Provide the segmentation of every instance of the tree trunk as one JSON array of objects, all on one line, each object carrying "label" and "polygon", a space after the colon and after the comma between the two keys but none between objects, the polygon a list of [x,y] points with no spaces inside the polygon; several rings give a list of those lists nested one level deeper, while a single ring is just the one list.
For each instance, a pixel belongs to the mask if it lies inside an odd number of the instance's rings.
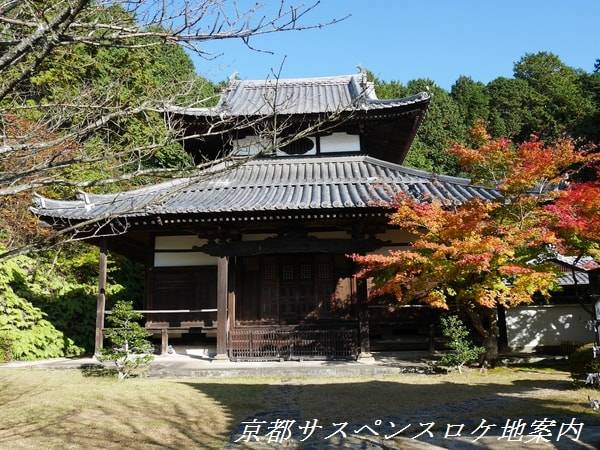
[{"label": "tree trunk", "polygon": [[498,337],[497,333],[490,332],[487,336],[484,337],[484,342],[485,352],[483,355],[483,363],[489,365],[493,365],[498,358]]},{"label": "tree trunk", "polygon": [[497,320],[496,310],[491,308],[478,308],[477,310],[473,309],[468,309],[468,314],[475,329],[482,339],[485,352],[482,356],[480,362],[482,366],[493,366],[498,358],[498,344],[499,332]]}]

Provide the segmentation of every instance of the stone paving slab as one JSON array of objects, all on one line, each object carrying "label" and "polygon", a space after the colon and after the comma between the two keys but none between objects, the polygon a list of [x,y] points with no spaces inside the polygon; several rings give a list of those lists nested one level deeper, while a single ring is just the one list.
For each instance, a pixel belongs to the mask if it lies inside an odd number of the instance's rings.
[{"label": "stone paving slab", "polygon": [[[179,354],[163,356],[156,356],[150,367],[149,376],[157,378],[204,377],[277,376],[312,376],[335,377],[387,375],[405,373],[425,373],[430,372],[431,368],[428,361],[419,359],[404,359],[399,356],[376,357],[368,360],[348,361],[316,361],[312,360],[272,362],[237,362],[218,360],[207,357],[198,357]],[[7,368],[66,369],[78,369],[100,367],[101,363],[94,358],[57,358],[48,360],[28,361],[17,361],[1,364],[0,367]],[[409,353],[409,357],[415,356]],[[107,368],[111,364],[105,364]]]}]

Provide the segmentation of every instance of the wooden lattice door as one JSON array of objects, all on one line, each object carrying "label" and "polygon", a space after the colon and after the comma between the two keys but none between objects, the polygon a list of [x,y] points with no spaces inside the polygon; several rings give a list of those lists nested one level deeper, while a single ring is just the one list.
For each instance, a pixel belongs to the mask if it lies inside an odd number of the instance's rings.
[{"label": "wooden lattice door", "polygon": [[279,284],[279,319],[283,322],[293,322],[304,319],[315,308],[314,281],[314,262],[311,256],[296,256],[281,257]]}]

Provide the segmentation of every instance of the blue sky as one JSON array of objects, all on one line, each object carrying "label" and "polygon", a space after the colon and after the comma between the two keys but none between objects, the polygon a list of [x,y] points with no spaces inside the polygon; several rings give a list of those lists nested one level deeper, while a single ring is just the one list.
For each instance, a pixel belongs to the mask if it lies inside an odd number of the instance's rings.
[{"label": "blue sky", "polygon": [[371,70],[382,79],[406,81],[419,77],[428,77],[448,89],[459,75],[464,74],[485,82],[501,75],[511,76],[513,63],[527,52],[548,51],[556,53],[569,65],[591,71],[595,58],[600,58],[600,0],[430,0],[426,1],[392,0],[322,0],[321,4],[306,21],[321,22],[348,14],[353,15],[341,23],[324,29],[276,34],[255,39],[252,45],[276,53],[272,55],[250,51],[240,42],[211,43],[207,50],[224,55],[212,61],[194,58],[198,72],[214,81],[223,80],[236,70],[243,79],[263,78],[286,57],[283,73],[284,77],[318,76],[354,73],[359,64]]}]

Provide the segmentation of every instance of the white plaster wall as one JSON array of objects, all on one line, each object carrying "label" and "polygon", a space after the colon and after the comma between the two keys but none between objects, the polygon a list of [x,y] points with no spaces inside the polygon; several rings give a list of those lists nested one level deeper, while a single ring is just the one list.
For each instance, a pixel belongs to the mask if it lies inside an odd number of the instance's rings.
[{"label": "white plaster wall", "polygon": [[156,252],[154,256],[154,266],[159,267],[195,266],[209,266],[217,264],[217,258],[201,252]]},{"label": "white plaster wall", "polygon": [[380,233],[376,234],[376,238],[385,241],[390,241],[395,244],[412,242],[415,238],[415,236],[411,234],[404,230],[398,229],[387,229],[384,233]]},{"label": "white plaster wall", "polygon": [[154,267],[198,266],[217,265],[217,258],[204,253],[192,251],[188,252],[177,251],[171,252],[163,250],[191,250],[195,246],[200,246],[207,243],[207,239],[202,239],[195,235],[180,235],[176,236],[157,236],[155,239],[155,249],[164,251],[154,252]]},{"label": "white plaster wall", "polygon": [[353,135],[345,133],[334,133],[330,135],[320,137],[320,152],[323,153],[350,152],[360,152],[360,139],[359,135]]},{"label": "white plaster wall", "polygon": [[266,146],[260,142],[259,137],[255,136],[248,136],[241,139],[234,141],[234,145],[235,153],[240,156],[250,156],[255,155],[265,150]]},{"label": "white plaster wall", "polygon": [[271,233],[270,234],[264,233],[250,233],[248,234],[243,234],[242,236],[242,240],[245,241],[257,241],[275,237],[278,235]]},{"label": "white plaster wall", "polygon": [[530,351],[539,346],[555,346],[564,343],[586,343],[593,342],[594,336],[592,332],[586,328],[587,321],[591,319],[589,315],[580,305],[531,305],[512,308],[506,311],[506,319],[508,343],[509,347],[514,350]]},{"label": "white plaster wall", "polygon": [[317,238],[322,239],[347,239],[351,238],[350,233],[341,230],[339,231],[328,231],[308,232],[308,236]]},{"label": "white plaster wall", "polygon": [[178,235],[174,236],[155,236],[155,249],[160,250],[182,250],[191,249],[195,246],[199,246],[203,245],[207,243],[207,239],[202,239],[195,235]]}]

